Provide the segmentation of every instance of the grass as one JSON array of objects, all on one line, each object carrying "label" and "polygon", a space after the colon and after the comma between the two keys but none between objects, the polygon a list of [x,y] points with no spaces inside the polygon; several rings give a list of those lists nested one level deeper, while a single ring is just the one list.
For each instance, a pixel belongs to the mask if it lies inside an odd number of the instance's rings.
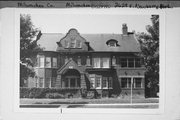
[{"label": "grass", "polygon": [[[71,99],[20,99],[20,104],[123,104],[132,102],[129,100],[131,99],[125,98],[127,99],[110,98],[94,99],[85,99],[77,98],[73,98]],[[151,98],[143,98],[139,99],[134,99],[133,98],[132,103],[158,103],[159,101],[159,99],[155,98],[157,99]]]}]

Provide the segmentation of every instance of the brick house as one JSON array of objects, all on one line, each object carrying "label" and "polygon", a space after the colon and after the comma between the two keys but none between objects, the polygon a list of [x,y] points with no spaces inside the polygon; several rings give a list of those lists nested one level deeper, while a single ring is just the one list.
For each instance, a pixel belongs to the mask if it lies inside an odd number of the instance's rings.
[{"label": "brick house", "polygon": [[126,24],[122,24],[122,34],[83,34],[79,33],[76,29],[70,29],[67,34],[51,33],[43,33],[38,41],[38,44],[45,48],[44,51],[38,53],[36,61],[37,61],[36,67],[34,68],[36,72],[36,77],[28,80],[27,87],[58,88],[80,89],[84,89],[88,91],[95,90],[98,94],[102,95],[104,91],[108,93],[109,96],[113,94],[118,95],[130,95],[131,87],[133,94],[144,96],[145,87],[144,86],[144,73],[145,69],[142,63],[142,59],[137,55],[140,51],[140,47],[138,41],[137,41],[133,32],[128,32],[128,28]]}]

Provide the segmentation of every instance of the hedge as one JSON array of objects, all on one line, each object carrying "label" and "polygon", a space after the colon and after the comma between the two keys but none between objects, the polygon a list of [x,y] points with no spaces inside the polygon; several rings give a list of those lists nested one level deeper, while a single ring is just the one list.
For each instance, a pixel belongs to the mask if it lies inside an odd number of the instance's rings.
[{"label": "hedge", "polygon": [[81,97],[81,90],[79,89],[69,89],[65,88],[67,89],[57,88],[20,88],[20,98],[68,98],[72,97],[76,98]]}]

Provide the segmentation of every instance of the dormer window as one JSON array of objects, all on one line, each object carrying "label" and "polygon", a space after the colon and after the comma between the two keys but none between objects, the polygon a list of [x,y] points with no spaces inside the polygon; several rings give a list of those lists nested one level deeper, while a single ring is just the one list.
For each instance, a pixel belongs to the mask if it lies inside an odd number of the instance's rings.
[{"label": "dormer window", "polygon": [[81,48],[82,46],[82,42],[81,41],[77,41],[77,48]]},{"label": "dormer window", "polygon": [[109,45],[111,47],[116,47],[116,42],[113,41],[109,42],[108,46]]},{"label": "dormer window", "polygon": [[71,39],[70,48],[75,48],[76,46],[76,40],[75,39]]},{"label": "dormer window", "polygon": [[111,39],[107,41],[106,44],[110,47],[117,47],[118,46],[117,42],[118,44],[118,41],[114,39]]},{"label": "dormer window", "polygon": [[65,48],[69,48],[69,42],[67,41],[65,41]]}]

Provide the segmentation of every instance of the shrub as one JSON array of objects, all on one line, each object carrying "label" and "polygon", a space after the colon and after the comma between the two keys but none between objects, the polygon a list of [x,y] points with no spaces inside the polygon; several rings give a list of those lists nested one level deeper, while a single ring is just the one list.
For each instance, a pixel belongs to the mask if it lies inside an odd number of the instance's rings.
[{"label": "shrub", "polygon": [[64,95],[57,93],[47,93],[46,96],[46,98],[58,99],[59,98],[64,98]]},{"label": "shrub", "polygon": [[67,89],[62,88],[64,89],[58,88],[20,88],[20,98],[65,98],[76,97],[80,97],[81,95],[81,93],[79,89],[69,89],[65,88]]}]

